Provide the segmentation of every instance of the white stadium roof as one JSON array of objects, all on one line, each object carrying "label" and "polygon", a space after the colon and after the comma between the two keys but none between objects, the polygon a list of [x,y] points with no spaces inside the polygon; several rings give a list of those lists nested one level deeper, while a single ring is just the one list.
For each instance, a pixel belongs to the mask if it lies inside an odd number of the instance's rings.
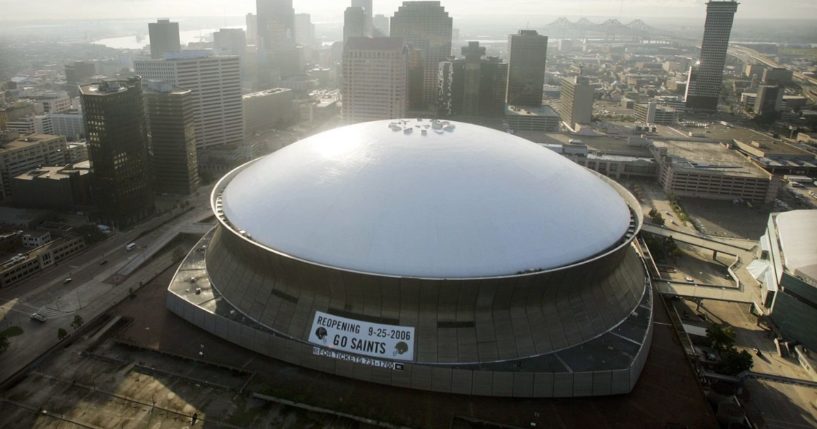
[{"label": "white stadium roof", "polygon": [[223,194],[224,214],[237,230],[244,230],[254,241],[279,252],[317,263],[349,270],[395,276],[431,278],[469,278],[513,275],[523,271],[552,269],[582,261],[615,245],[625,235],[630,219],[628,207],[617,192],[593,173],[539,145],[506,133],[474,125],[451,122],[448,127],[433,129],[431,121],[378,121],[347,126],[309,137],[248,165],[227,184]]}]

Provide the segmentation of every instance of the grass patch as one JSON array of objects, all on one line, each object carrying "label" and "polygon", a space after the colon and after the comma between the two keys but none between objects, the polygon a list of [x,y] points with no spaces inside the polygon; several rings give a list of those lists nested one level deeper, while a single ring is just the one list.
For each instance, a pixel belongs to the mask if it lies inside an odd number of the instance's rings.
[{"label": "grass patch", "polygon": [[691,221],[688,215],[680,204],[678,200],[674,197],[670,197],[670,204],[673,211],[676,215],[679,220],[685,223]]}]

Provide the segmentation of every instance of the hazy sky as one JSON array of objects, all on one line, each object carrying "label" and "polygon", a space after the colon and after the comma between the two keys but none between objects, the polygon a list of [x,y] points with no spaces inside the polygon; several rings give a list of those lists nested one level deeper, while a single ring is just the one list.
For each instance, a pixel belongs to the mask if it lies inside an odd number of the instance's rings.
[{"label": "hazy sky", "polygon": [[[255,10],[255,0],[0,0],[0,20],[77,19],[138,18],[205,16],[239,16]],[[455,16],[527,15],[566,16],[613,16],[627,19],[639,17],[703,17],[705,13],[705,0],[443,0],[442,4]],[[737,19],[764,18],[796,18],[800,19],[817,18],[817,0],[741,0]],[[344,9],[350,1],[337,0],[294,0],[296,12],[313,14],[313,21],[340,21]],[[374,0],[374,12],[391,16],[401,2],[397,0]]]}]

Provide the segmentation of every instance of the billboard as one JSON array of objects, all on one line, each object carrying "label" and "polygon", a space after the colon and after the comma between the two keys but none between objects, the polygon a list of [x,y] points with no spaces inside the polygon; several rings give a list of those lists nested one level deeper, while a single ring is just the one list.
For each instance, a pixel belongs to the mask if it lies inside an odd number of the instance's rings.
[{"label": "billboard", "polygon": [[313,344],[339,351],[379,358],[406,361],[414,361],[415,332],[413,327],[382,324],[367,322],[338,316],[316,311],[314,317],[308,341]]}]

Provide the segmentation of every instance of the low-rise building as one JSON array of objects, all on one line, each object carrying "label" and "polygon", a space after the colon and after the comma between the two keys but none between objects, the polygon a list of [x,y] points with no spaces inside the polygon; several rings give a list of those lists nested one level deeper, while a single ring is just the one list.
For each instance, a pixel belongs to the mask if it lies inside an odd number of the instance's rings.
[{"label": "low-rise building", "polygon": [[757,92],[743,92],[740,96],[740,102],[744,109],[749,109],[753,110],[757,99]]},{"label": "low-rise building", "polygon": [[799,95],[783,95],[782,99],[783,103],[783,108],[791,110],[792,109],[801,109],[807,105],[808,100],[805,96]]},{"label": "low-rise building", "polygon": [[734,142],[738,150],[768,172],[778,175],[800,175],[813,176],[817,175],[817,161],[814,154],[778,139],[756,132],[748,131],[734,137]]},{"label": "low-rise building", "polygon": [[661,105],[655,101],[651,101],[648,103],[635,105],[635,111],[637,120],[646,124],[655,124],[670,125],[676,123],[678,120],[678,113],[674,108]]},{"label": "low-rise building", "polygon": [[15,284],[28,278],[40,271],[53,265],[73,255],[82,250],[86,247],[85,241],[80,237],[64,237],[49,242],[41,246],[24,253],[17,254],[0,263],[0,288]]},{"label": "low-rise building", "polygon": [[33,249],[44,245],[52,240],[51,232],[46,231],[29,231],[23,233],[21,239],[23,247]]},{"label": "low-rise building", "polygon": [[48,218],[52,214],[50,211],[38,209],[27,209],[8,207],[0,207],[0,227],[3,230],[31,230],[36,228]]},{"label": "low-rise building", "polygon": [[590,148],[585,144],[580,142],[576,142],[569,144],[543,144],[543,146],[561,155],[582,166],[616,180],[624,178],[650,178],[655,177],[656,165],[653,159],[636,156],[604,154]]},{"label": "low-rise building", "polygon": [[298,116],[293,104],[293,94],[292,90],[285,88],[274,88],[243,95],[245,130],[247,135],[257,132],[273,129],[279,129],[288,127],[296,121]]},{"label": "low-rise building", "polygon": [[778,178],[756,165],[736,151],[732,150],[728,144],[678,141],[653,141],[650,149],[658,167],[658,182],[667,193],[675,196],[712,199],[749,201],[757,203],[768,203],[774,200],[781,184]]},{"label": "low-rise building", "polygon": [[13,178],[12,185],[14,204],[20,207],[49,209],[67,210],[90,204],[90,178],[89,174],[90,168],[89,162],[85,161],[74,165],[43,167],[28,171]]},{"label": "low-rise building", "polygon": [[75,164],[84,162],[89,160],[88,151],[88,145],[84,140],[79,142],[67,142],[67,162],[71,164]]},{"label": "low-rise building", "polygon": [[6,200],[12,196],[12,179],[19,175],[45,165],[65,165],[67,161],[66,155],[67,151],[66,139],[60,136],[37,134],[30,134],[5,142],[0,142],[0,200]]},{"label": "low-rise building", "polygon": [[22,246],[22,240],[23,230],[5,230],[0,233],[0,254],[6,254],[14,252]]},{"label": "low-rise building", "polygon": [[551,107],[547,105],[536,107],[519,106],[507,105],[505,111],[505,119],[510,129],[516,131],[534,131],[557,132],[559,131],[561,119],[559,114]]},{"label": "low-rise building", "polygon": [[817,225],[817,210],[796,210],[782,213],[772,213],[769,218],[766,233],[760,238],[761,257],[749,264],[749,271],[761,284],[761,301],[758,305],[771,319],[786,339],[795,340],[811,350],[817,350],[817,305]]}]

